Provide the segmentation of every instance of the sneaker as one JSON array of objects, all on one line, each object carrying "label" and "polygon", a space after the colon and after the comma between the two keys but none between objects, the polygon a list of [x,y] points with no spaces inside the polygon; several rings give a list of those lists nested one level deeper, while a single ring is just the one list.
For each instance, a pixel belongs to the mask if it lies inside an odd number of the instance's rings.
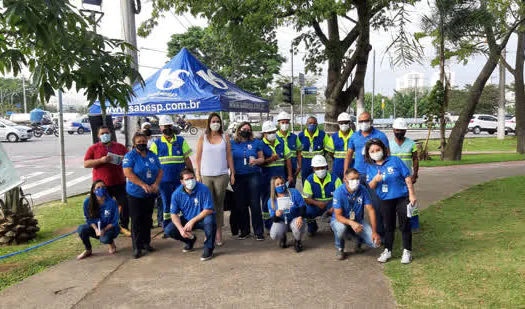
[{"label": "sneaker", "polygon": [[294,245],[295,251],[298,253],[302,251],[303,249],[302,241],[300,240],[295,240]]},{"label": "sneaker", "polygon": [[81,260],[86,258],[92,255],[92,251],[90,250],[86,250],[81,253],[81,254],[77,256],[77,260]]},{"label": "sneaker", "polygon": [[381,263],[386,263],[391,257],[391,251],[390,251],[387,249],[385,249],[382,254],[378,257],[377,261]]},{"label": "sneaker", "polygon": [[411,251],[404,249],[401,261],[402,264],[410,264],[412,260],[412,258]]},{"label": "sneaker", "polygon": [[287,236],[285,233],[281,239],[280,239],[279,243],[279,247],[281,248],[285,248],[289,247],[287,245]]},{"label": "sneaker", "polygon": [[345,258],[345,253],[343,248],[337,248],[336,253],[336,259],[339,260],[344,260]]},{"label": "sneaker", "polygon": [[255,239],[258,241],[264,241],[265,239],[264,235],[256,235]]},{"label": "sneaker", "polygon": [[247,234],[242,233],[237,237],[240,241],[241,240],[247,239],[250,235],[250,233],[245,233]]},{"label": "sneaker", "polygon": [[120,227],[120,233],[127,237],[130,237],[131,236],[131,232],[127,229],[123,227]]},{"label": "sneaker", "polygon": [[202,255],[200,260],[202,261],[206,261],[212,259],[213,257],[213,250],[212,250],[205,248]]},{"label": "sneaker", "polygon": [[195,235],[192,240],[191,238],[191,241],[187,243],[186,244],[183,249],[184,254],[185,253],[193,251],[193,248],[195,243],[197,239],[197,238]]}]

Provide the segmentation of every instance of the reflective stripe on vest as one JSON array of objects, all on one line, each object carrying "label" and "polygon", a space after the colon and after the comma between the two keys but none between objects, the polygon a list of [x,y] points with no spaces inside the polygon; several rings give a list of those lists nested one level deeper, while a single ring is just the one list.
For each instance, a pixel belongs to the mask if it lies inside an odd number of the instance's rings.
[{"label": "reflective stripe on vest", "polygon": [[304,151],[302,152],[302,156],[305,158],[310,158],[310,159],[314,157],[316,155],[323,155],[323,150],[320,150],[316,151],[311,151],[313,152],[308,151]]},{"label": "reflective stripe on vest", "polygon": [[[164,136],[163,136],[157,141],[160,143],[164,144],[166,147],[168,151],[168,155],[166,156],[158,156],[161,165],[174,164],[183,164],[184,162],[184,158],[183,154],[173,156],[173,145],[176,145],[177,148],[180,148],[180,152],[182,152],[183,143],[182,142],[179,146],[178,141],[180,139],[175,136],[171,143],[166,140]],[[157,151],[159,155],[160,153],[160,147],[157,146]]]},{"label": "reflective stripe on vest", "polygon": [[390,155],[395,156],[399,158],[404,161],[412,161],[412,155],[413,157],[412,153],[395,153],[397,154],[392,154]]},{"label": "reflective stripe on vest", "polygon": [[171,220],[171,213],[163,213],[163,219],[166,220]]},{"label": "reflective stripe on vest", "polygon": [[184,163],[184,158],[181,156],[164,156],[162,157],[158,157],[161,164],[177,164]]},{"label": "reflective stripe on vest", "polygon": [[262,212],[262,216],[263,220],[269,220],[271,217],[269,212]]},{"label": "reflective stripe on vest", "polygon": [[335,151],[334,156],[336,158],[344,159],[346,157],[347,151]]}]

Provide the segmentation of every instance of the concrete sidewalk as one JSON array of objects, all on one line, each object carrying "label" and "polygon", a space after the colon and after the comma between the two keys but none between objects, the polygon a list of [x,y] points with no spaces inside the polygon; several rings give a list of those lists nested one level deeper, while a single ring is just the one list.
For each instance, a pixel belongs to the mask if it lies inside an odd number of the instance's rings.
[{"label": "concrete sidewalk", "polygon": [[[185,254],[181,252],[182,245],[170,239],[155,239],[152,244],[159,250],[138,260],[131,259],[130,238],[119,238],[119,251],[117,256],[108,256],[104,246],[97,249],[94,257],[81,261],[69,261],[58,265],[0,292],[0,308],[166,308],[167,304],[179,308],[241,308],[248,307],[281,308],[288,307],[317,308],[321,307],[338,308],[356,307],[365,308],[392,308],[396,306],[389,281],[383,274],[383,267],[375,261],[380,250],[366,250],[363,254],[351,255],[346,261],[336,262],[332,234],[324,223],[321,232],[314,238],[305,240],[305,251],[297,255],[292,249],[279,249],[274,241],[257,242],[253,239],[237,240],[226,232],[225,245],[217,249],[215,258],[207,262],[200,262],[203,234],[198,232],[197,251]],[[429,168],[421,168],[421,177],[415,187],[421,206],[425,207],[473,185],[497,178],[525,174],[525,161],[503,163]],[[399,256],[390,262],[399,264]],[[417,264],[417,242],[415,254]]]}]

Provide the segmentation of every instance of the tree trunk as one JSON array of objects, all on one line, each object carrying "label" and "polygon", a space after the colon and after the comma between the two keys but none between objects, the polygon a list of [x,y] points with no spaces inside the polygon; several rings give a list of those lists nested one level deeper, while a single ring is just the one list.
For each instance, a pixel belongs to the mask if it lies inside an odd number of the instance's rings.
[{"label": "tree trunk", "polygon": [[517,152],[521,154],[525,154],[525,97],[524,76],[523,78],[524,70],[524,62],[525,58],[524,54],[525,44],[525,29],[521,28],[517,32],[518,36],[514,80],[515,78],[515,108],[516,124],[517,146]]},{"label": "tree trunk", "polygon": [[359,94],[356,103],[356,116],[358,117],[361,113],[365,112],[365,103],[364,99],[365,93],[364,86],[360,88]]}]

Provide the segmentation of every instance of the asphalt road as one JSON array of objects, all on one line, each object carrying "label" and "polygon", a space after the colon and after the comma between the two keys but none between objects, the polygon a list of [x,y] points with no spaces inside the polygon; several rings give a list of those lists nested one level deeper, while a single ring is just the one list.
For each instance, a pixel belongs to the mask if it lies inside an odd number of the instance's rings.
[{"label": "asphalt road", "polygon": [[[24,192],[31,194],[35,205],[61,198],[61,184],[59,146],[59,138],[45,135],[41,138],[33,138],[26,142],[10,143],[6,142],[2,143],[18,171],[19,175],[25,179],[23,186]],[[67,194],[69,196],[77,195],[88,191],[92,180],[91,170],[83,168],[83,160],[85,152],[91,144],[91,138],[90,134],[78,135],[65,134],[65,139]],[[427,131],[423,130],[408,131],[407,136],[413,139],[426,139]],[[196,149],[197,136],[184,135],[192,149]],[[439,138],[439,132],[433,131],[430,138]],[[392,131],[386,131],[388,138],[393,138]],[[118,138],[120,142],[124,141],[124,136],[119,133]],[[489,136],[484,132],[478,137]],[[467,137],[475,137],[470,132]]]}]

